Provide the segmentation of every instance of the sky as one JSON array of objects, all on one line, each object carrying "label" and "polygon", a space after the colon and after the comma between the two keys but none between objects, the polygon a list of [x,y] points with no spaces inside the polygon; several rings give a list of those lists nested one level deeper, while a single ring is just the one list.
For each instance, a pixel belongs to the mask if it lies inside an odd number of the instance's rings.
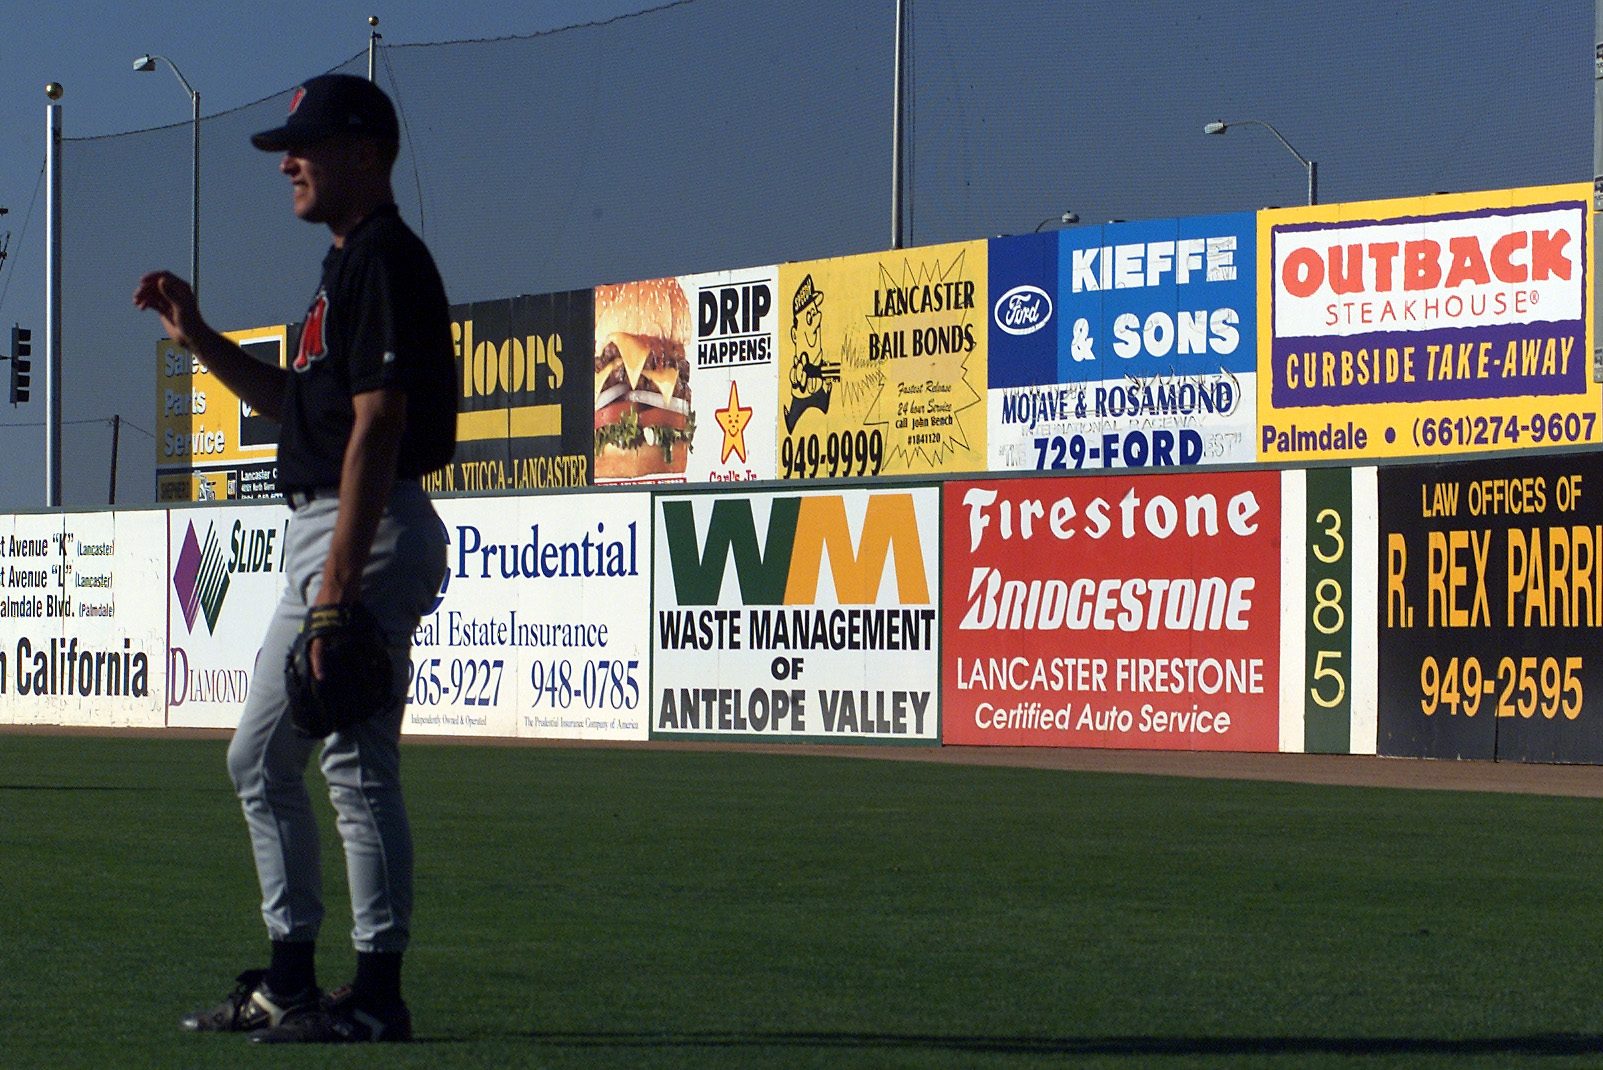
[{"label": "sky", "polygon": [[[9,347],[9,329],[14,322],[32,326],[35,365],[32,409],[11,409],[0,395],[0,425],[37,424],[42,418],[43,294],[39,278],[46,198],[41,179],[46,139],[46,84],[60,83],[64,137],[90,137],[190,121],[191,99],[166,65],[144,73],[134,71],[134,60],[147,52],[168,58],[200,94],[203,117],[234,109],[291,88],[310,74],[328,70],[367,50],[372,15],[386,44],[480,39],[527,34],[604,19],[648,7],[661,0],[376,0],[362,3],[321,0],[150,2],[146,0],[71,0],[46,4],[15,1],[4,4],[0,24],[0,209],[0,243],[9,231],[10,257],[0,268],[0,346]],[[20,476],[12,464],[0,472],[0,510],[41,506],[38,474]],[[28,278],[11,279],[18,262],[30,269]],[[148,452],[149,441],[135,440],[124,447]],[[133,418],[149,427],[148,414]],[[135,278],[130,264],[129,293]]]},{"label": "sky", "polygon": [[[1474,0],[1445,5],[1346,0],[1304,6],[1264,0],[1200,6],[1189,0],[911,0],[909,245],[1026,233],[1073,209],[1084,224],[1244,210],[1302,202],[1306,173],[1265,131],[1243,128],[1206,138],[1206,120],[1269,119],[1319,168],[1323,202],[1589,179],[1593,81],[1592,3],[1565,0],[1531,6]],[[412,96],[405,110],[436,117],[422,145],[450,145],[460,158],[432,158],[397,185],[403,214],[423,228],[455,302],[886,248],[889,243],[889,76],[894,0],[685,0],[606,42],[654,36],[655,54],[620,56],[597,35],[575,34],[540,56],[567,64],[574,85],[668,79],[675,111],[610,114],[604,91],[589,110],[570,85],[558,115],[461,115],[473,138],[447,128],[476,86],[425,82],[434,69],[465,58],[451,49],[396,58]],[[136,74],[133,59],[149,51],[171,59],[199,91],[207,119],[266,99],[364,53],[372,14],[388,46],[527,35],[656,8],[666,0],[389,0],[273,3],[70,0],[50,5],[11,2],[0,28],[0,204],[13,255],[0,268],[0,346],[12,322],[34,326],[35,399],[22,408],[0,403],[0,511],[41,508],[43,161],[47,81],[61,82],[64,134],[76,139],[169,125],[176,186],[159,190],[174,226],[105,256],[94,310],[124,346],[145,355],[160,330],[120,297],[146,266],[187,267],[188,96],[168,69]],[[323,236],[291,220],[269,158],[255,187],[227,189],[236,178],[202,180],[208,207],[237,196],[231,235],[202,242],[214,320],[236,327],[294,320],[310,289]],[[66,386],[68,434],[84,441],[83,465],[105,471],[110,412],[124,416],[118,503],[150,501],[153,423],[145,380],[98,367]],[[549,151],[575,154],[537,181],[560,186],[556,220],[523,221],[533,256],[484,257],[526,181],[516,172]],[[241,227],[260,227],[260,241],[292,247],[293,278],[266,278],[222,297],[226,279]],[[607,180],[616,162],[671,161],[680,185],[633,191]],[[740,41],[701,41],[690,35],[729,23],[743,27]],[[105,478],[97,473],[71,507],[104,502]],[[477,201],[461,197],[463,170],[485,174]],[[121,159],[111,142],[87,146],[79,158]],[[796,94],[776,108],[762,99],[770,86]],[[480,81],[523,76],[480,67]],[[821,77],[845,87],[821,100]]]},{"label": "sky", "polygon": [[[0,38],[0,209],[0,235],[11,232],[11,242],[42,242],[44,195],[40,178],[46,140],[46,84],[60,83],[64,137],[91,137],[190,121],[191,98],[167,66],[136,73],[133,60],[147,53],[167,57],[200,94],[203,117],[233,109],[281,92],[313,73],[330,69],[367,50],[372,16],[385,43],[400,44],[522,35],[606,18],[652,6],[653,0],[373,0],[369,3],[224,0],[203,3],[106,0],[69,0],[53,4],[7,3]],[[8,325],[21,314],[6,300],[0,302],[0,316]],[[28,234],[21,232],[33,203]],[[8,270],[0,266],[0,288]]]}]

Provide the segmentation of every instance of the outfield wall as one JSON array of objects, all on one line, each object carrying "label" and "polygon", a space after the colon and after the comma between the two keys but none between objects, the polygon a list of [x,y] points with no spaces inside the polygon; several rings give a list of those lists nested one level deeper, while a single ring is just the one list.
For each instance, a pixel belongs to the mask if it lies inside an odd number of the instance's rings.
[{"label": "outfield wall", "polygon": [[[1603,445],[1603,391],[1593,374],[1593,228],[1589,186],[1573,184],[1091,226],[462,303],[451,308],[459,417],[457,457],[428,481],[433,492],[493,494],[627,483],[699,486],[743,481],[940,478],[967,473],[1057,472],[1412,459]],[[156,502],[273,497],[277,432],[189,355],[165,339],[155,345]],[[301,325],[277,324],[231,334],[264,363],[287,366],[301,344]]]},{"label": "outfield wall", "polygon": [[[1594,369],[1591,187],[1574,184],[1092,226],[473,302],[452,307],[460,443],[453,463],[429,478],[450,537],[451,574],[414,638],[405,731],[419,734],[613,740],[702,738],[1346,753],[1603,763],[1603,682],[1594,648],[1603,609],[1603,390]],[[157,509],[0,517],[0,722],[229,727],[248,686],[266,611],[277,596],[288,511],[276,501],[276,429],[166,340],[156,345]],[[293,367],[302,329],[285,323],[232,334],[263,362]]]},{"label": "outfield wall", "polygon": [[[1418,464],[964,476],[795,487],[780,482],[446,497],[437,504],[450,538],[450,575],[414,638],[406,733],[559,739],[723,739],[1345,753],[1603,763],[1603,475],[1595,449],[1558,454]],[[0,516],[0,722],[118,727],[231,727],[281,575],[287,509],[275,503],[224,503],[129,510]]]}]

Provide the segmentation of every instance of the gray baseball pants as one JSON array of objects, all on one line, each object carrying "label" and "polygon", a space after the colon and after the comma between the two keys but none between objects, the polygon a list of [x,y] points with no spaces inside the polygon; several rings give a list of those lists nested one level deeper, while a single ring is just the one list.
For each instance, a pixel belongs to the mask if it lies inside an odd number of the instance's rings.
[{"label": "gray baseball pants", "polygon": [[[289,717],[283,672],[289,650],[319,589],[339,505],[332,492],[295,510],[289,523],[285,553],[286,587],[268,625],[239,725],[228,750],[228,766],[249,828],[262,897],[262,912],[271,940],[314,942],[324,914],[318,831],[305,782],[305,772],[316,741],[296,734]],[[321,763],[344,846],[353,917],[352,941],[357,951],[400,952],[408,946],[412,901],[413,846],[399,776],[399,738],[404,706],[323,740]],[[362,579],[361,600],[391,638],[397,693],[404,693],[412,634],[437,594],[446,566],[446,534],[426,494],[416,482],[399,482],[380,523]]]}]

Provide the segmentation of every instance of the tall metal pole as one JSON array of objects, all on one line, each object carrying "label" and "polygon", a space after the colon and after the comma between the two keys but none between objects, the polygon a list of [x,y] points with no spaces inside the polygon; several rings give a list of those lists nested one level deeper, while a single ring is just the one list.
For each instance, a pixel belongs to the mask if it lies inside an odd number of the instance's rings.
[{"label": "tall metal pole", "polygon": [[375,82],[375,63],[377,42],[382,38],[376,28],[379,24],[378,16],[369,16],[368,23],[371,28],[368,48],[367,67],[367,79],[371,82]]},{"label": "tall metal pole", "polygon": [[198,296],[199,290],[200,198],[200,93],[191,89],[192,111],[192,246],[190,281],[192,289]]},{"label": "tall metal pole", "polygon": [[[1206,135],[1223,135],[1231,126],[1254,125],[1268,130],[1297,161],[1304,167],[1307,174],[1307,205],[1314,205],[1318,203],[1317,161],[1305,157],[1289,142],[1273,124],[1259,119],[1243,119],[1229,122],[1221,121],[1213,121],[1205,124],[1202,132]],[[1603,0],[1596,1],[1603,4]]]},{"label": "tall metal pole", "polygon": [[[1594,11],[1595,77],[1594,83],[1593,208],[1594,232],[1598,212],[1603,212],[1603,0],[1595,0]],[[1603,382],[1603,348],[1595,334],[1593,353],[1593,381]],[[1596,288],[1594,263],[1592,279],[1594,287],[1594,332],[1598,321],[1597,298],[1603,295],[1603,289]]]},{"label": "tall metal pole", "polygon": [[1594,175],[1593,208],[1595,212],[1603,212],[1603,0],[1595,0],[1594,11],[1594,40],[1595,50],[1593,171]]},{"label": "tall metal pole", "polygon": [[46,264],[45,385],[47,414],[45,449],[46,505],[55,509],[62,505],[61,452],[62,406],[61,346],[62,270],[61,256],[62,190],[61,152],[62,142],[61,106],[57,103],[63,91],[59,83],[50,83],[45,90],[52,103],[47,106],[46,211]]},{"label": "tall metal pole", "polygon": [[895,31],[892,168],[893,173],[891,209],[892,219],[892,249],[903,248],[903,174],[902,155],[904,132],[903,94],[904,30],[905,0],[896,0],[895,17]]},{"label": "tall metal pole", "polygon": [[200,94],[189,82],[178,66],[165,56],[147,53],[135,61],[133,70],[141,72],[155,71],[157,61],[167,64],[191,100],[192,112],[192,194],[191,261],[190,284],[198,296],[199,289],[200,196]]}]

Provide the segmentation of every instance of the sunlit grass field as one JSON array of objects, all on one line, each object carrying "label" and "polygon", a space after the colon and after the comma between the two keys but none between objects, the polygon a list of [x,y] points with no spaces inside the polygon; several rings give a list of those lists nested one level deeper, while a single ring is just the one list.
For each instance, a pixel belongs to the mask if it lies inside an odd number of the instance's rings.
[{"label": "sunlit grass field", "polygon": [[[1350,1066],[1590,1066],[1603,1058],[1603,802],[1568,798],[1323,787],[774,755],[633,749],[493,748],[409,743],[404,760],[419,860],[418,909],[405,983],[420,1043],[382,1053],[385,1067],[683,1067]],[[257,1050],[238,1036],[184,1036],[175,1024],[185,1010],[220,999],[238,971],[266,960],[247,840],[224,770],[222,741],[0,736],[0,1067],[380,1066],[371,1050]],[[327,919],[318,966],[325,985],[344,983],[352,967],[341,859],[325,799]]]}]

